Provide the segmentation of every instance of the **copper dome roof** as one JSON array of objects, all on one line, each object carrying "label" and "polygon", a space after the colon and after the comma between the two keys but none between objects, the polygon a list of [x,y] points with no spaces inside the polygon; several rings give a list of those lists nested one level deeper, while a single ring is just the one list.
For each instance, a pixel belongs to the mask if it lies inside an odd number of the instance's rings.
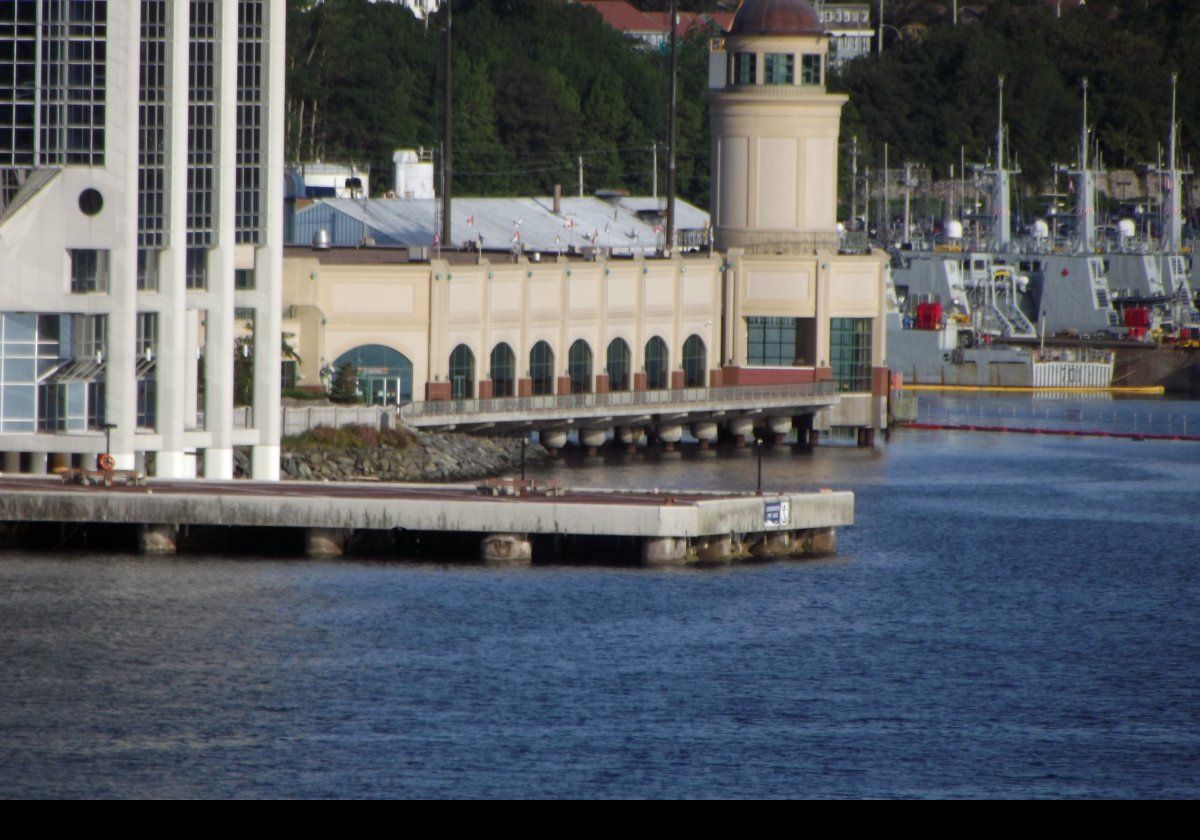
[{"label": "copper dome roof", "polygon": [[819,15],[806,0],[744,0],[735,15],[729,34],[736,35],[825,35],[825,28]]}]

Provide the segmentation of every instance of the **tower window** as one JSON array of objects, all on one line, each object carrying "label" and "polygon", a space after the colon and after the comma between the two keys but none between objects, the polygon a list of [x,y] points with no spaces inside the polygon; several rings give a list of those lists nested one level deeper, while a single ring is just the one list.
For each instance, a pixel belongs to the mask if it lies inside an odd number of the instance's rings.
[{"label": "tower window", "polygon": [[801,81],[803,85],[822,85],[821,60],[820,54],[806,54],[802,56],[802,70]]},{"label": "tower window", "polygon": [[795,57],[791,54],[766,54],[764,65],[764,84],[794,84]]},{"label": "tower window", "polygon": [[736,85],[752,85],[756,84],[756,63],[757,56],[753,53],[734,53],[734,80]]}]

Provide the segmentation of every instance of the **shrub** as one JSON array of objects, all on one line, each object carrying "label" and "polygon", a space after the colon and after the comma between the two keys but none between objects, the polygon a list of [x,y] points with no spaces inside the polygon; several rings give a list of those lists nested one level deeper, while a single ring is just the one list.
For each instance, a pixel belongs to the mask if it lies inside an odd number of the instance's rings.
[{"label": "shrub", "polygon": [[285,438],[283,444],[289,448],[299,450],[389,447],[403,450],[416,440],[412,432],[406,429],[381,429],[364,425],[349,425],[337,428],[326,426],[318,426],[302,434]]}]

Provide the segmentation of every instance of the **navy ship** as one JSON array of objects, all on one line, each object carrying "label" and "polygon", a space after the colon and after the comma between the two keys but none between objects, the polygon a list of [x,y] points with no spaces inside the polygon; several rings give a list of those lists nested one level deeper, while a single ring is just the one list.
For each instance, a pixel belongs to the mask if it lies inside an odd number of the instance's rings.
[{"label": "navy ship", "polygon": [[[1200,322],[1190,249],[1184,247],[1181,206],[1183,172],[1178,161],[1174,93],[1168,159],[1150,170],[1162,179],[1163,207],[1160,238],[1141,237],[1133,220],[1121,219],[1113,225],[1098,226],[1095,210],[1098,155],[1092,150],[1087,120],[1087,81],[1083,82],[1083,113],[1077,162],[1061,170],[1070,178],[1075,202],[1068,231],[1039,219],[1018,237],[1013,235],[1010,210],[1011,178],[1020,172],[1007,154],[1001,77],[995,163],[975,167],[975,179],[987,192],[988,215],[967,228],[957,220],[946,221],[938,235],[923,241],[903,241],[891,250],[893,310],[888,323],[888,365],[910,383],[978,387],[1095,388],[1154,385],[1179,365],[1196,366],[1190,357],[1172,352],[1179,338],[1191,336]],[[1130,363],[1145,353],[1166,347],[1158,364]],[[1200,366],[1188,378],[1200,380]]]}]

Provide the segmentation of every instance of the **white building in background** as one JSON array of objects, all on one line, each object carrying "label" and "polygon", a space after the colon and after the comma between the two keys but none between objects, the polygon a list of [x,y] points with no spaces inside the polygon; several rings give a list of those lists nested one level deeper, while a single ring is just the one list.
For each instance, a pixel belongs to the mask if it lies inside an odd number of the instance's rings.
[{"label": "white building in background", "polygon": [[[284,0],[7,0],[0,2],[0,464],[4,472],[38,472],[72,463],[90,466],[109,435],[118,468],[145,467],[157,477],[232,477],[234,446],[249,446],[254,477],[278,478],[281,303]],[[252,407],[235,430],[234,383],[235,321],[271,338],[253,343]]]},{"label": "white building in background", "polygon": [[875,36],[875,30],[871,22],[871,3],[841,3],[825,2],[815,4],[829,38],[829,49],[828,62],[831,69],[839,70],[849,61],[870,54]]}]

